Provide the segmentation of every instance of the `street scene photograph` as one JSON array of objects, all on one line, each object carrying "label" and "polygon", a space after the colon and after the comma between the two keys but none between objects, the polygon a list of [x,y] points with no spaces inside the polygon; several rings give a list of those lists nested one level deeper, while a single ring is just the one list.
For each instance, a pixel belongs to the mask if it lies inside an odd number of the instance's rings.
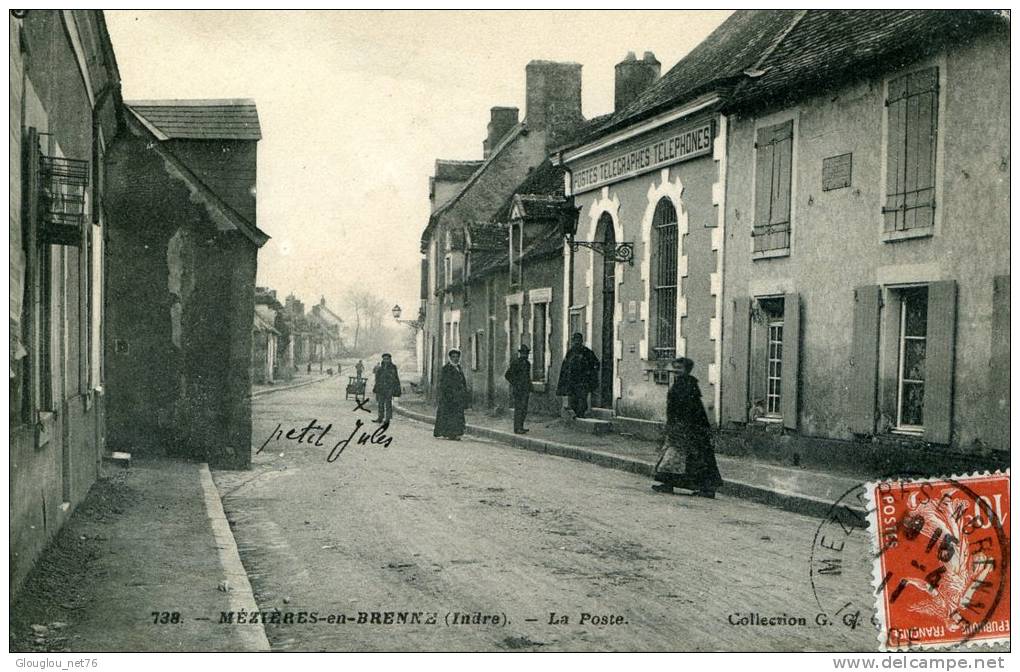
[{"label": "street scene photograph", "polygon": [[177,10],[9,9],[9,664],[65,668],[128,664],[105,654],[254,653],[714,653],[755,666],[749,654],[778,653],[775,670],[922,667],[1005,669],[1010,647],[1010,347],[1011,11],[979,9],[426,10]]}]

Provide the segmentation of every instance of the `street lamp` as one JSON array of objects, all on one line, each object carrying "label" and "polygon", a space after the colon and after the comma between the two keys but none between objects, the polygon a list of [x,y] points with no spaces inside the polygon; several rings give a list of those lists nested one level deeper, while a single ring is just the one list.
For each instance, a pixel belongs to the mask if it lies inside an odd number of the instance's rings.
[{"label": "street lamp", "polygon": [[401,320],[402,308],[398,305],[394,305],[391,312],[396,322],[407,325],[417,331],[423,329],[425,318],[424,309],[421,308],[416,319],[412,320]]}]

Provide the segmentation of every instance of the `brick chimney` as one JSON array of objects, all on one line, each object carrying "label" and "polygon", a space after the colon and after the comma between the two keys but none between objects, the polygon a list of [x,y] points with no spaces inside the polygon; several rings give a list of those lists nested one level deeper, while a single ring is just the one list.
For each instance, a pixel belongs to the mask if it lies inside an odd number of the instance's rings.
[{"label": "brick chimney", "polygon": [[568,63],[534,60],[526,66],[526,120],[529,130],[539,132],[546,132],[546,147],[550,149],[560,144],[560,140],[583,120],[581,112],[581,65],[576,63]]},{"label": "brick chimney", "polygon": [[661,71],[661,65],[652,52],[646,50],[641,60],[637,59],[634,52],[628,52],[624,60],[615,66],[615,92],[614,111],[619,111],[638,98],[640,94],[658,79]]},{"label": "brick chimney", "polygon": [[491,118],[487,128],[487,137],[483,142],[483,159],[487,159],[493,150],[512,128],[518,123],[519,117],[519,109],[515,107],[493,107],[490,112]]}]

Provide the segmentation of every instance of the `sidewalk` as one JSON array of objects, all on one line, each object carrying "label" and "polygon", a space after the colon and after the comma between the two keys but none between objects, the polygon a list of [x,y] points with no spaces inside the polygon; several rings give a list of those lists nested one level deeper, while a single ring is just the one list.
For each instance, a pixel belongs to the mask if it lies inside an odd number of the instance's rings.
[{"label": "sidewalk", "polygon": [[[467,434],[492,439],[520,448],[593,463],[602,466],[652,477],[659,444],[629,436],[613,433],[598,435],[588,434],[571,427],[566,420],[536,415],[528,421],[528,435],[515,435],[511,430],[512,416],[492,417],[480,412],[468,410],[467,415]],[[824,517],[840,497],[860,484],[863,479],[800,468],[772,464],[746,457],[732,457],[716,453],[717,461],[725,482],[719,493],[747,499],[811,516]],[[399,414],[431,424],[435,414],[434,406],[424,400],[403,399],[393,409]],[[856,500],[847,503],[850,508],[863,515],[863,509]]]},{"label": "sidewalk", "polygon": [[[11,608],[11,650],[27,652],[103,652],[266,651],[270,649],[262,625],[219,624],[221,611],[258,610],[207,465],[152,458],[133,461],[129,469],[112,468],[92,489],[88,496],[40,558]],[[167,624],[153,623],[162,618],[165,611]]]},{"label": "sidewalk", "polygon": [[[278,379],[272,384],[252,384],[251,398],[256,398],[273,392],[277,392],[301,387],[332,378],[336,378],[336,373],[332,376],[325,374],[319,374],[316,369],[310,374],[302,371],[289,380]],[[351,369],[353,376],[353,366]]]}]

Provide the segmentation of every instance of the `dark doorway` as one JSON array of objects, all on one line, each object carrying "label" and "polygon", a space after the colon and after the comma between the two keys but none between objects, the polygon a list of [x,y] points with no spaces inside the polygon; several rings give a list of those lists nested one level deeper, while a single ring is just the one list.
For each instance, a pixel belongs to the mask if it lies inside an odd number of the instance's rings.
[{"label": "dark doorway", "polygon": [[598,406],[604,408],[613,408],[614,347],[615,287],[616,262],[614,260],[615,233],[612,217],[606,212],[600,218],[598,226],[602,234],[602,241],[606,244],[603,256],[601,336],[601,367]]}]

